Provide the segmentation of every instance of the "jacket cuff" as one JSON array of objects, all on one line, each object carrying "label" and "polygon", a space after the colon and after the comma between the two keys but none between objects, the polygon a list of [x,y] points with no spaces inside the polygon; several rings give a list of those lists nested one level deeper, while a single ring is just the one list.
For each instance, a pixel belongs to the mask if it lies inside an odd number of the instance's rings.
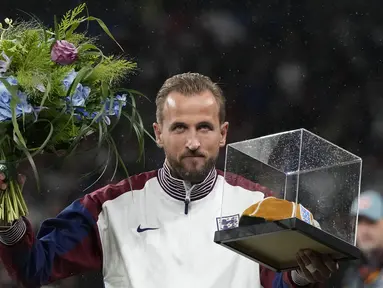
[{"label": "jacket cuff", "polygon": [[0,242],[5,245],[10,246],[15,244],[22,239],[26,232],[26,225],[22,217],[14,222],[12,226],[5,230],[0,230]]},{"label": "jacket cuff", "polygon": [[310,284],[310,283],[305,277],[300,275],[296,270],[292,270],[294,271],[291,271],[291,279],[293,283],[299,286],[306,286]]}]

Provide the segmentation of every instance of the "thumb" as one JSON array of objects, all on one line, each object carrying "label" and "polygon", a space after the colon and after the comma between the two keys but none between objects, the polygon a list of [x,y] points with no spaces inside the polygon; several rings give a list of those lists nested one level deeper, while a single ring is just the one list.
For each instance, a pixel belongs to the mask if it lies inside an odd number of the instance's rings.
[{"label": "thumb", "polygon": [[18,181],[21,186],[21,190],[22,190],[26,181],[26,176],[22,174],[18,174]]}]

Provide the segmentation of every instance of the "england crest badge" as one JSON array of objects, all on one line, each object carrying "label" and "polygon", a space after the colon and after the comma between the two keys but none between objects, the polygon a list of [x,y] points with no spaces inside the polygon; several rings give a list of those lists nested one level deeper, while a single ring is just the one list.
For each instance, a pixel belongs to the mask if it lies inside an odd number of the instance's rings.
[{"label": "england crest badge", "polygon": [[303,206],[300,204],[300,212],[302,220],[309,224],[312,224],[311,218],[311,214],[309,210],[308,210]]},{"label": "england crest badge", "polygon": [[240,225],[239,224],[240,215],[238,214],[234,215],[221,217],[218,217],[216,218],[217,226],[218,231],[236,228]]}]

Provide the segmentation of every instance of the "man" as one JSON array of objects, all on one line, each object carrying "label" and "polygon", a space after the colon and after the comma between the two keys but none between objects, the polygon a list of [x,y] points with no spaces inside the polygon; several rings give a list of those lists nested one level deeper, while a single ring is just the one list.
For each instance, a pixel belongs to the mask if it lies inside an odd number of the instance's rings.
[{"label": "man", "polygon": [[27,219],[20,219],[5,231],[0,232],[0,255],[10,274],[28,286],[33,287],[90,270],[103,270],[105,287],[144,288],[158,287],[162,288],[182,287],[215,288],[250,287],[295,287],[325,280],[336,268],[335,263],[310,251],[303,252],[297,257],[302,268],[300,272],[276,274],[241,256],[212,242],[217,229],[223,186],[233,197],[233,212],[240,214],[251,204],[264,198],[267,189],[237,176],[226,182],[221,172],[214,169],[220,147],[225,147],[228,124],[225,120],[225,101],[220,88],[207,77],[194,73],[187,73],[172,77],[163,84],[157,95],[157,121],[153,126],[158,146],[164,149],[166,158],[163,168],[134,176],[115,185],[108,185],[75,201],[55,218],[47,220],[43,223],[36,238]]},{"label": "man", "polygon": [[[343,287],[352,288],[364,288],[383,287],[383,199],[381,193],[370,190],[361,194],[359,202],[359,212],[357,228],[357,245],[363,253],[363,258],[355,262],[347,271],[343,280]],[[358,202],[355,198],[351,211],[351,215],[355,216],[358,210]]]}]

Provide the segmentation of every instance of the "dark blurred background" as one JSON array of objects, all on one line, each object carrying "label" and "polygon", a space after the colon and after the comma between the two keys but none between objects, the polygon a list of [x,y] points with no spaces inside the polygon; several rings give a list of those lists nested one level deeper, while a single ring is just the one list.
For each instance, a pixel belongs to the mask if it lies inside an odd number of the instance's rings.
[{"label": "dark blurred background", "polygon": [[[289,0],[227,1],[202,1],[120,0],[98,1],[87,1],[90,14],[103,19],[119,42],[124,48],[127,56],[138,62],[139,72],[127,80],[126,87],[138,90],[148,96],[151,101],[139,100],[139,108],[147,129],[151,131],[151,125],[155,118],[154,100],[157,91],[166,78],[174,74],[191,71],[206,74],[221,85],[227,98],[228,119],[230,123],[229,142],[238,141],[292,129],[305,128],[363,158],[363,188],[381,189],[383,184],[383,166],[381,148],[383,141],[383,103],[381,95],[383,87],[383,18],[381,14],[383,2],[375,0],[365,1],[360,0],[316,1]],[[54,216],[71,201],[96,188],[107,184],[113,169],[109,169],[99,182],[90,189],[83,190],[98,177],[79,179],[78,172],[94,166],[94,158],[101,163],[108,151],[104,150],[95,157],[87,152],[71,161],[65,169],[47,169],[42,173],[43,191],[39,194],[26,190],[26,196],[30,210],[30,218],[37,227],[43,219]],[[17,9],[33,13],[47,25],[52,26],[54,13],[59,16],[83,2],[75,0],[62,1],[34,0],[1,0],[0,18],[29,18]],[[163,164],[163,153],[147,137],[145,163],[136,162],[138,153],[136,139],[127,135],[126,131],[128,123],[121,122],[114,132],[115,139],[131,174],[158,168]],[[103,287],[100,274],[90,274],[68,279],[48,287]],[[103,33],[96,23],[90,25],[90,33],[95,36],[99,35],[106,53],[120,53],[117,46]],[[0,287],[15,287],[4,271],[0,270]],[[39,162],[40,167],[46,167],[53,156],[47,155]],[[125,176],[119,172],[113,182],[120,180]],[[224,158],[220,157],[218,167],[222,169]],[[87,142],[88,147],[92,147],[92,141]]]}]

